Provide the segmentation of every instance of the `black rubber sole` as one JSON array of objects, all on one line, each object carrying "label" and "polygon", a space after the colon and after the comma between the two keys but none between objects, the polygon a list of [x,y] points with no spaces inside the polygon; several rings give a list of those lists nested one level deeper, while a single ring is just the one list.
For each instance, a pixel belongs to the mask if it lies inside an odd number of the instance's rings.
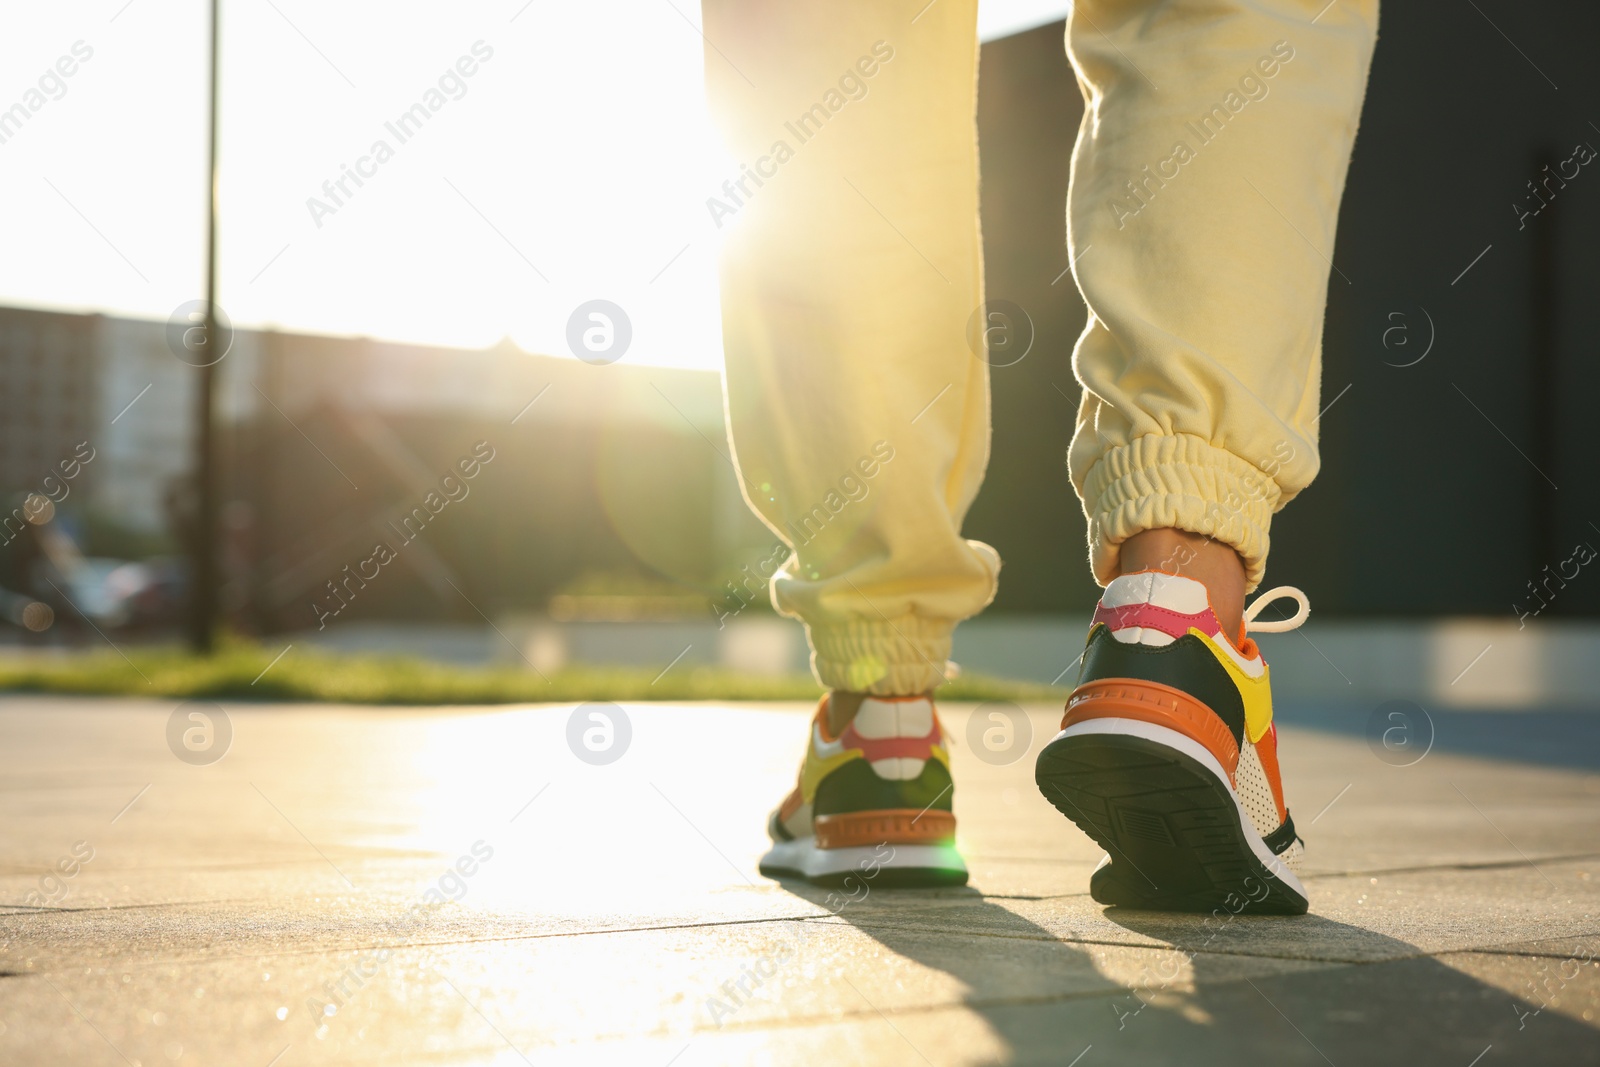
[{"label": "black rubber sole", "polygon": [[1091,894],[1098,903],[1147,910],[1296,915],[1307,912],[1307,899],[1269,871],[1252,850],[1229,787],[1193,758],[1159,742],[1127,734],[1087,733],[1056,739],[1044,748],[1036,764],[1036,782],[1047,799],[1107,851],[1113,862],[1091,878]]}]

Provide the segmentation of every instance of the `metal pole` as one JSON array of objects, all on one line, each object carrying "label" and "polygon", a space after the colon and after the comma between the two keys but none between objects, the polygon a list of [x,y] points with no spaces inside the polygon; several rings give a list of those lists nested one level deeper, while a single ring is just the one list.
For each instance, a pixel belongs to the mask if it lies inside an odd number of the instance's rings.
[{"label": "metal pole", "polygon": [[193,531],[190,642],[196,654],[208,654],[214,649],[217,607],[217,472],[214,418],[214,398],[217,363],[209,356],[223,340],[219,337],[216,310],[217,253],[218,72],[220,0],[211,0],[209,95],[208,200],[204,335],[208,360],[200,367],[196,393],[196,417],[195,456],[196,506]]}]

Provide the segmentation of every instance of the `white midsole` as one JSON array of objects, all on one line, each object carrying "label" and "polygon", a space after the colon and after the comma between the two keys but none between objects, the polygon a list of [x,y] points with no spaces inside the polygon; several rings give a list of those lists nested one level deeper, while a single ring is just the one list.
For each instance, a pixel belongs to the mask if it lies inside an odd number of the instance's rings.
[{"label": "white midsole", "polygon": [[966,872],[965,865],[954,845],[884,844],[826,849],[818,848],[811,837],[775,843],[761,859],[761,866],[794,871],[812,877],[857,871],[868,881],[882,868],[917,868]]},{"label": "white midsole", "polygon": [[1054,739],[1095,734],[1116,734],[1136,736],[1179,751],[1195,760],[1212,773],[1225,786],[1236,808],[1244,838],[1254,854],[1272,875],[1305,899],[1310,898],[1295,873],[1267,847],[1242,804],[1225,771],[1213,755],[1197,741],[1175,730],[1139,720],[1112,718],[1097,718],[1080,722],[1059,732]]}]

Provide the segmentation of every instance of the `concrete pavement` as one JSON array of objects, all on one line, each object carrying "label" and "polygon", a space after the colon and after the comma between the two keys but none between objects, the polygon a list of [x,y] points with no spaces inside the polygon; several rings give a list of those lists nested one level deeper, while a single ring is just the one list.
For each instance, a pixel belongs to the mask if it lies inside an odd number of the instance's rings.
[{"label": "concrete pavement", "polygon": [[1298,920],[1170,916],[1102,909],[1085,892],[1100,852],[1032,789],[1032,758],[1055,730],[1055,708],[1027,708],[1032,736],[997,754],[968,744],[969,706],[942,709],[956,742],[957,818],[974,879],[964,891],[817,890],[758,877],[765,811],[791,783],[810,708],[790,705],[401,710],[5,697],[0,712],[0,1064],[374,1064],[1071,1063],[1478,1064],[1600,1061],[1600,778],[1591,759],[1544,758],[1554,737],[1594,738],[1587,719],[1551,714],[1435,719],[1431,747],[1368,743],[1374,708],[1326,706],[1284,725],[1283,755],[1289,800],[1309,849],[1312,914]]}]

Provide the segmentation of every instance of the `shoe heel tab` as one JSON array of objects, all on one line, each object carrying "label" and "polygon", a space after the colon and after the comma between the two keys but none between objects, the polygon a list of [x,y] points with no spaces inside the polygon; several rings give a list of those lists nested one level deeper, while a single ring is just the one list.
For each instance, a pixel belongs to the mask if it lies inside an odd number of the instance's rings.
[{"label": "shoe heel tab", "polygon": [[868,696],[863,702],[851,725],[859,735],[866,738],[905,737],[926,737],[930,730],[938,730],[938,721],[932,700],[926,696],[904,697],[884,697]]},{"label": "shoe heel tab", "polygon": [[1184,614],[1197,614],[1211,611],[1209,595],[1204,584],[1192,578],[1160,571],[1141,571],[1114,579],[1105,589],[1101,598],[1101,605],[1112,608],[1143,604],[1150,604]]}]

